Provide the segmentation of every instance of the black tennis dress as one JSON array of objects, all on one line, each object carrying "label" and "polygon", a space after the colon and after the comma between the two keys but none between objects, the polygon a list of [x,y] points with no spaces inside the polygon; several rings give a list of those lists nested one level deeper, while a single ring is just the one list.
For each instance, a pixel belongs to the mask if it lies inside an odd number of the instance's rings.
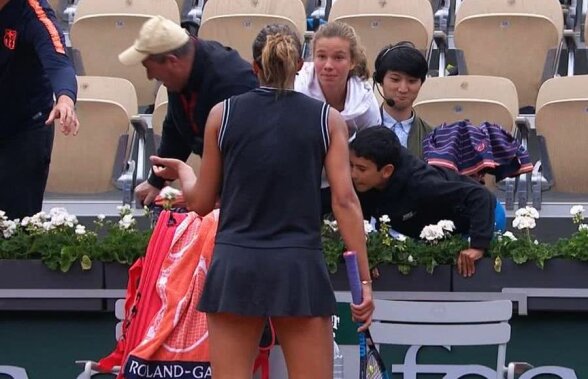
[{"label": "black tennis dress", "polygon": [[208,313],[225,312],[248,316],[327,316],[336,313],[336,302],[322,253],[320,234],[321,222],[320,178],[324,160],[329,142],[327,122],[329,109],[327,104],[293,91],[280,92],[272,88],[263,87],[225,100],[221,126],[218,141],[223,159],[223,178],[220,217],[213,258],[199,305],[200,310]]}]

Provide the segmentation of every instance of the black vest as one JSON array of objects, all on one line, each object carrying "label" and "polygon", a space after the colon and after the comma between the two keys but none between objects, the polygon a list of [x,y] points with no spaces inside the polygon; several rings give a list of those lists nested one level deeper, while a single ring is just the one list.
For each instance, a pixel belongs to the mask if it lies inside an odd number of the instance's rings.
[{"label": "black vest", "polygon": [[216,242],[252,248],[301,248],[320,249],[321,207],[320,193],[321,173],[329,141],[327,122],[329,105],[293,91],[278,93],[275,89],[260,88],[224,101],[224,109],[218,142],[223,158],[223,185],[221,199],[220,222]]}]

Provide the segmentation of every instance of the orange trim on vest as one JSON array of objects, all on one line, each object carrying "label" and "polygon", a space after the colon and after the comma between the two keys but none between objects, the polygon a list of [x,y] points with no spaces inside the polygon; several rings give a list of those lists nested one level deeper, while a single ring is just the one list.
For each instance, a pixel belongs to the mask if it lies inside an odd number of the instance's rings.
[{"label": "orange trim on vest", "polygon": [[28,3],[34,11],[39,21],[44,25],[48,32],[56,52],[63,54],[65,54],[65,50],[60,38],[59,33],[56,27],[47,15],[45,11],[42,7],[38,0],[28,0]]}]

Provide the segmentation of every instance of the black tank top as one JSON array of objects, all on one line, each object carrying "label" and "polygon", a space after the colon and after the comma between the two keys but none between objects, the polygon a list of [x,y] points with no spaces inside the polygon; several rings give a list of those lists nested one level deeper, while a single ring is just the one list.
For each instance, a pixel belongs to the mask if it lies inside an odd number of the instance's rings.
[{"label": "black tank top", "polygon": [[223,179],[221,200],[220,223],[215,242],[251,248],[301,248],[320,249],[321,207],[320,190],[321,172],[329,142],[327,121],[329,105],[292,90],[280,93],[270,88],[259,88],[244,94],[232,97],[224,102],[224,108],[218,141],[223,161]]}]

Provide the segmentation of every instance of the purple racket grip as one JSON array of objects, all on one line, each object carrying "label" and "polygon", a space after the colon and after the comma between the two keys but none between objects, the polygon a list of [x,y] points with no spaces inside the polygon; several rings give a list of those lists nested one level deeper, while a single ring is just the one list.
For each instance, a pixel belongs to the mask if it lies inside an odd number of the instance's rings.
[{"label": "purple racket grip", "polygon": [[352,300],[354,304],[361,304],[363,296],[357,260],[356,251],[348,251],[343,254],[345,260],[348,279],[352,296]]}]

